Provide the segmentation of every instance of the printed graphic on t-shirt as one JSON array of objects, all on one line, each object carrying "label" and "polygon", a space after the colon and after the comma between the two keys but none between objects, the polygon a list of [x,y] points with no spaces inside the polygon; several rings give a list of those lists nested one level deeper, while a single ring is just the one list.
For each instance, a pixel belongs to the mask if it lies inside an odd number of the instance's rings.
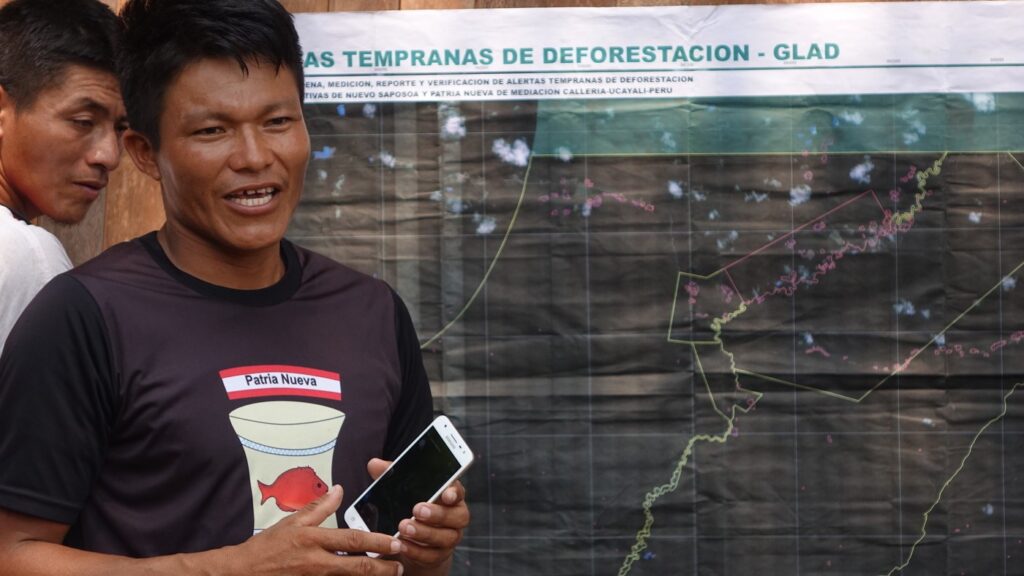
[{"label": "printed graphic on t-shirt", "polygon": [[293,512],[300,509],[311,501],[325,494],[328,488],[325,482],[318,477],[313,467],[305,466],[290,469],[284,472],[270,485],[257,481],[261,496],[261,505],[265,504],[268,499],[274,498],[279,509],[285,512]]},{"label": "printed graphic on t-shirt", "polygon": [[[334,447],[345,417],[344,413],[329,407],[293,400],[270,400],[239,407],[229,414],[230,422],[243,447],[248,466],[253,505],[254,533],[269,527],[324,494],[333,483],[332,472]],[[253,366],[223,370],[220,374],[230,399],[272,396],[283,397],[311,397],[341,399],[340,376],[336,373],[289,366]],[[337,527],[336,516],[330,515],[320,526]]]}]

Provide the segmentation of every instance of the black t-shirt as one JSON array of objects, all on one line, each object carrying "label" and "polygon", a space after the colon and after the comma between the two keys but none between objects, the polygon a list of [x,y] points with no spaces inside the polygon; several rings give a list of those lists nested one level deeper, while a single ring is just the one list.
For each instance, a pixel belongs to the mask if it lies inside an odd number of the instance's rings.
[{"label": "black t-shirt", "polygon": [[413,326],[403,303],[386,284],[283,240],[284,278],[264,290],[239,291],[208,284],[173,267],[152,234],[114,247],[82,267],[57,277],[37,296],[17,324],[0,359],[0,507],[71,525],[65,544],[82,549],[140,557],[204,550],[239,543],[339,483],[345,488],[345,500],[336,519],[370,482],[365,463],[372,457],[394,458],[429,422],[432,414],[430,391]]}]

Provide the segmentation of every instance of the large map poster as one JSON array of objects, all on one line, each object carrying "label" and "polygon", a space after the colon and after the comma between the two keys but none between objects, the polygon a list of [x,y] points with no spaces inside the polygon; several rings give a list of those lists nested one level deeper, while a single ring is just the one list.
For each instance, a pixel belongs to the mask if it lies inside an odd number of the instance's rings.
[{"label": "large map poster", "polygon": [[314,151],[290,238],[392,284],[412,310],[438,407],[454,419],[479,457],[465,480],[474,519],[455,558],[454,575],[1024,575],[1024,286],[1024,127],[1024,6],[1009,1],[866,4],[423,12],[299,16],[308,77],[306,115]]}]

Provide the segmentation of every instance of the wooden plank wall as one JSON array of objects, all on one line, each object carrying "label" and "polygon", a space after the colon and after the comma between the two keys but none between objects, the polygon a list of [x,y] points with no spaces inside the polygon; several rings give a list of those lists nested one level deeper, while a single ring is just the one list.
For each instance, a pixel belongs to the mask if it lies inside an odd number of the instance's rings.
[{"label": "wooden plank wall", "polygon": [[[109,187],[83,222],[75,226],[63,226],[42,217],[40,224],[55,233],[64,243],[73,262],[78,264],[90,258],[109,246],[158,228],[164,220],[158,185],[136,169],[129,158],[125,155],[120,168],[112,175]],[[293,13],[308,12],[372,11],[385,10],[514,8],[531,7],[624,7],[678,5],[711,5],[765,3],[796,3],[801,0],[496,0],[281,0],[282,4]],[[116,10],[123,0],[100,0]],[[814,2],[844,2],[857,0],[802,0]],[[11,0],[0,0],[1,6]]]}]

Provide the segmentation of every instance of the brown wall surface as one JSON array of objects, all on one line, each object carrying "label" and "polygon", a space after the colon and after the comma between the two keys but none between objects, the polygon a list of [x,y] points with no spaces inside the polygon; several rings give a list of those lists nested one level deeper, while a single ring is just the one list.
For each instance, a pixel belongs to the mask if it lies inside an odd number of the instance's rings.
[{"label": "brown wall surface", "polygon": [[[120,167],[112,176],[108,188],[83,222],[74,226],[60,225],[42,217],[40,224],[55,233],[64,244],[73,263],[78,264],[96,255],[106,247],[156,229],[163,223],[164,217],[158,185],[135,168],[129,157],[125,156]],[[293,13],[308,12],[372,11],[383,10],[516,8],[529,7],[619,7],[685,5],[710,5],[767,3],[782,4],[798,3],[799,0],[694,0],[689,2],[673,0],[281,0],[282,4]],[[116,9],[124,0],[100,0]],[[820,3],[846,2],[858,0],[808,0]],[[10,0],[0,0],[1,7]]]}]

